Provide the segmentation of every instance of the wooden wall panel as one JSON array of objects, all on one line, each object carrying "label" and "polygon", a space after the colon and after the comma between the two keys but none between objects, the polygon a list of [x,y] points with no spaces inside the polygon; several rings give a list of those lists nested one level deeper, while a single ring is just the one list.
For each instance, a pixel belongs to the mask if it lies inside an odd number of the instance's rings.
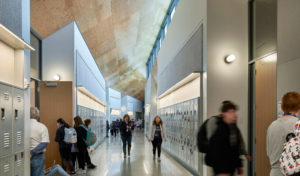
[{"label": "wooden wall panel", "polygon": [[58,144],[54,141],[57,128],[56,122],[58,118],[62,118],[68,123],[72,126],[73,112],[73,95],[72,82],[57,82],[57,87],[47,87],[45,82],[40,82],[40,104],[41,122],[47,126],[49,132],[50,142],[47,148],[45,155],[46,168],[51,167],[54,160],[61,165],[61,161],[58,148]]},{"label": "wooden wall panel", "polygon": [[276,79],[276,54],[267,57],[263,59],[256,62],[256,111],[255,126],[256,124],[255,131],[255,150],[256,154],[255,159],[255,176],[266,176],[270,174],[270,162],[266,152],[266,140],[267,130],[269,126],[277,117],[276,109],[277,107],[276,102],[276,86],[277,88]]}]

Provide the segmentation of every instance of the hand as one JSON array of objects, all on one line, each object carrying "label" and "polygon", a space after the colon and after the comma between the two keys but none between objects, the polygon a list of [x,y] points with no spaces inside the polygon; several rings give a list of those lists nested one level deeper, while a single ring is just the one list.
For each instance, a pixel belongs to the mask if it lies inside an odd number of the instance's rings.
[{"label": "hand", "polygon": [[32,155],[30,153],[30,158],[32,158]]},{"label": "hand", "polygon": [[248,162],[251,162],[252,161],[252,157],[251,156],[247,154],[248,155],[245,155],[246,158]]},{"label": "hand", "polygon": [[148,139],[149,142],[151,142],[151,139]]},{"label": "hand", "polygon": [[243,173],[243,168],[238,168],[238,175],[242,175]]}]

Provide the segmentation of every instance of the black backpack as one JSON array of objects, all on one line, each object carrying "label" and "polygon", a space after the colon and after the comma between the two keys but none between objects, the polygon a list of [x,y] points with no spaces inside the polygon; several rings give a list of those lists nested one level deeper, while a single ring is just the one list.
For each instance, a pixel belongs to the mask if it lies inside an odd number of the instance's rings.
[{"label": "black backpack", "polygon": [[[197,144],[199,152],[203,153],[207,153],[209,149],[209,140],[207,136],[207,125],[208,121],[212,119],[212,118],[216,118],[218,120],[216,120],[217,122],[223,118],[220,116],[214,116],[208,119],[201,125],[197,135]],[[215,131],[216,129],[211,129]],[[217,124],[216,123],[216,127],[217,129]]]}]

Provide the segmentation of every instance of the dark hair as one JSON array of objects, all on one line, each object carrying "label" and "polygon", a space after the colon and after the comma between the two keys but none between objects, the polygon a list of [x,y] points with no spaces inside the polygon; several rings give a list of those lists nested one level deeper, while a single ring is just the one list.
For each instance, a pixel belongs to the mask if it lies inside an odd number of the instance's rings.
[{"label": "dark hair", "polygon": [[74,123],[74,128],[78,128],[82,123],[83,125],[83,122],[80,116],[76,116],[74,119],[75,125]]},{"label": "dark hair", "polygon": [[297,92],[289,92],[285,94],[282,98],[282,103],[281,107],[284,113],[290,113],[295,111],[299,111],[300,109],[300,94]]},{"label": "dark hair", "polygon": [[85,127],[86,125],[87,127],[91,124],[91,120],[89,119],[88,119],[84,120]]},{"label": "dark hair", "polygon": [[234,111],[238,110],[238,106],[232,102],[227,100],[225,101],[223,101],[220,109],[221,113],[228,112],[230,110],[236,110]]},{"label": "dark hair", "polygon": [[70,127],[69,124],[68,124],[61,118],[60,117],[57,121],[57,123],[61,123],[59,124],[63,125],[68,128]]},{"label": "dark hair", "polygon": [[130,121],[130,116],[127,114],[126,113],[123,117],[124,121],[126,117],[128,117],[128,121]]},{"label": "dark hair", "polygon": [[[156,116],[153,121],[153,125],[159,125],[163,125],[163,122],[160,116]],[[158,124],[156,122],[156,118],[159,118],[160,119],[160,123]]]}]

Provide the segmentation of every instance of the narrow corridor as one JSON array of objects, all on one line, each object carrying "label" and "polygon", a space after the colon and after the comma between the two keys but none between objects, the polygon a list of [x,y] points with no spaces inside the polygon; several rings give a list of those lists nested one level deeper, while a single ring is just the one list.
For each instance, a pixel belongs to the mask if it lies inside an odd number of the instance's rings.
[{"label": "narrow corridor", "polygon": [[133,137],[132,146],[132,153],[130,158],[123,159],[122,149],[122,145],[121,140],[119,136],[115,137],[109,137],[94,153],[91,157],[93,163],[97,165],[97,168],[88,172],[87,176],[141,176],[145,175],[166,176],[188,176],[192,174],[189,172],[168,155],[162,151],[161,162],[153,160],[152,149],[152,145],[148,142],[143,133],[135,133]]}]

